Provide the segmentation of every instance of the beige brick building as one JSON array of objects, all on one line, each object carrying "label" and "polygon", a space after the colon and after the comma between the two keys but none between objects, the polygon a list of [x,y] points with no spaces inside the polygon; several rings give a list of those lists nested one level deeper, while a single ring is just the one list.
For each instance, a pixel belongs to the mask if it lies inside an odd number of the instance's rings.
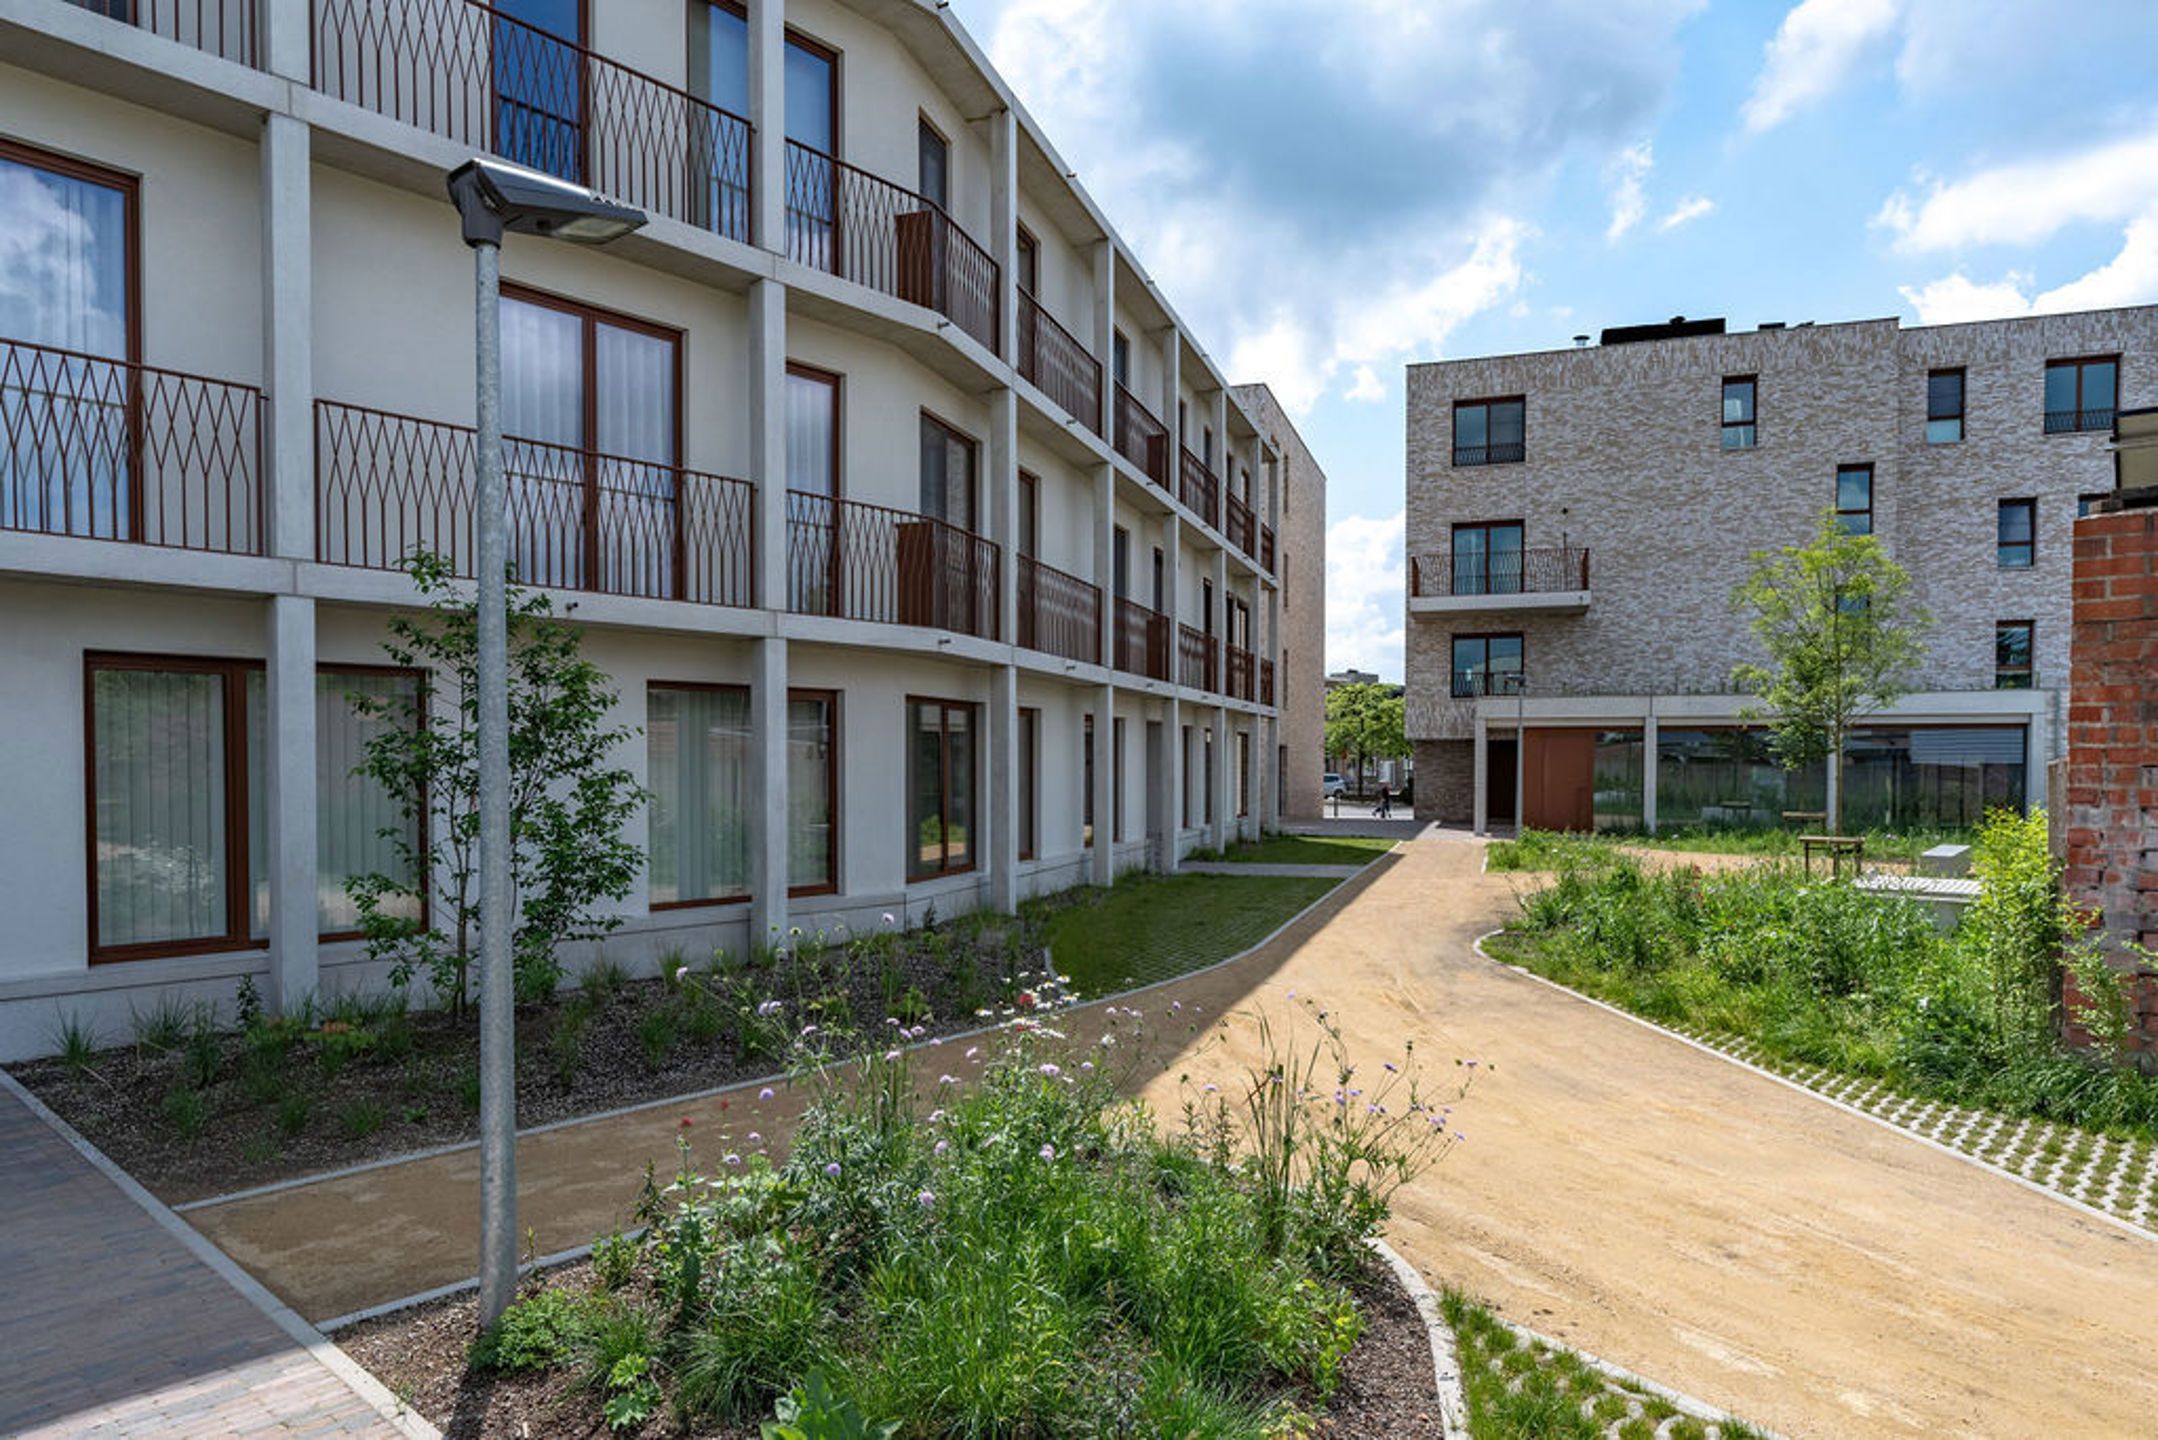
[{"label": "beige brick building", "polygon": [[1281,815],[1289,820],[1317,820],[1321,814],[1324,730],[1326,519],[1326,476],[1269,386],[1259,383],[1232,387],[1231,394],[1256,427],[1269,452],[1280,457],[1277,475],[1280,538],[1277,635],[1281,675],[1277,778]]},{"label": "beige brick building", "polygon": [[1755,550],[1802,541],[1827,507],[1882,538],[1935,622],[1913,693],[1874,720],[1846,756],[1846,823],[1966,823],[1990,805],[2037,801],[2043,763],[2060,753],[2069,628],[2071,527],[2082,504],[2111,487],[2108,435],[2114,408],[2158,401],[2158,306],[1909,329],[1890,319],[1726,333],[1721,320],[1607,330],[1597,346],[1411,366],[1407,402],[1408,732],[1417,752],[1419,815],[1452,821],[1630,829],[1682,823],[1764,823],[1825,807],[1822,775],[1784,772],[1742,719],[1730,672],[1756,650],[1729,598]]}]

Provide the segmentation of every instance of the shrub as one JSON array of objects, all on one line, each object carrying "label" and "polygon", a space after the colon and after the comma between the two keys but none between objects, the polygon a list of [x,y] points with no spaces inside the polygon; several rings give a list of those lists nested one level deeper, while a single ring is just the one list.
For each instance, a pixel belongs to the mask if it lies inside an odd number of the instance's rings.
[{"label": "shrub", "polygon": [[195,1010],[173,995],[161,996],[147,1013],[130,1010],[131,1029],[139,1057],[146,1058],[148,1054],[169,1052],[178,1048],[189,1032],[196,1017]]},{"label": "shrub", "polygon": [[69,1012],[58,1021],[53,1035],[54,1047],[63,1063],[70,1073],[78,1076],[88,1072],[96,1052],[95,1031],[75,1013]]},{"label": "shrub", "polygon": [[674,1006],[670,1003],[649,1011],[638,1025],[638,1038],[645,1062],[650,1069],[659,1070],[666,1065],[677,1039],[679,1020]]},{"label": "shrub", "polygon": [[468,1357],[473,1368],[508,1373],[551,1369],[569,1363],[593,1324],[595,1307],[590,1295],[564,1289],[541,1289],[511,1305],[472,1345]]},{"label": "shrub", "polygon": [[638,1243],[617,1230],[595,1242],[592,1255],[595,1276],[603,1288],[611,1291],[625,1288],[634,1276],[639,1254]]},{"label": "shrub", "polygon": [[387,1119],[387,1113],[382,1105],[370,1100],[353,1100],[341,1107],[338,1116],[339,1124],[347,1138],[354,1141],[364,1140],[379,1131]]},{"label": "shrub", "polygon": [[736,1253],[711,1288],[712,1302],[699,1323],[688,1332],[678,1370],[677,1404],[685,1414],[743,1418],[760,1413],[797,1378],[809,1371],[821,1356],[833,1321],[808,1254],[791,1242],[772,1236],[754,1237]]},{"label": "shrub", "polygon": [[207,1121],[207,1103],[202,1093],[198,1090],[183,1085],[172,1087],[164,1096],[161,1105],[161,1114],[181,1140],[191,1143],[200,1135]]}]

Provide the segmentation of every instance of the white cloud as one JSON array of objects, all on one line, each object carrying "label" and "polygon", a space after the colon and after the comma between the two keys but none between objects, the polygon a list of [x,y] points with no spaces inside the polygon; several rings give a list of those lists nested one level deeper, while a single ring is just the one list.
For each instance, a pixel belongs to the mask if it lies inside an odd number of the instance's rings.
[{"label": "white cloud", "polygon": [[1953,183],[1934,180],[1918,199],[1900,189],[1887,197],[1874,222],[1893,234],[1896,249],[1908,253],[1950,250],[1981,244],[2031,245],[2046,239],[2065,226],[2076,223],[2125,220],[2158,202],[2158,129],[2073,153],[2058,153],[1984,169]]},{"label": "white cloud", "polygon": [[1757,134],[1778,125],[1799,110],[1831,94],[1848,80],[1862,58],[1879,42],[1892,33],[1904,16],[1904,0],[1804,0],[1789,12],[1766,47],[1763,67],[1741,112],[1746,131]]},{"label": "white cloud", "polygon": [[1606,233],[1607,242],[1615,243],[1640,222],[1646,210],[1645,183],[1654,163],[1651,142],[1642,141],[1628,147],[1619,154],[1609,169],[1612,185],[1610,193],[1611,217]]},{"label": "white cloud", "polygon": [[1404,672],[1405,563],[1403,555],[1404,511],[1381,518],[1348,516],[1331,523],[1327,533],[1327,669],[1332,672],[1351,667],[1377,672],[1385,681],[1400,681]]},{"label": "white cloud", "polygon": [[1921,324],[1947,324],[2028,314],[2031,303],[2026,294],[2030,277],[2013,273],[1997,282],[1974,282],[1959,271],[1918,287],[1900,286],[1904,298],[1912,305]]},{"label": "white cloud", "polygon": [[2032,295],[2033,276],[2013,271],[1995,282],[1973,282],[1960,270],[1921,286],[1900,288],[1922,323],[1933,324],[2144,304],[2158,301],[2158,202],[2127,225],[2120,250],[2111,260],[2076,279]]},{"label": "white cloud", "polygon": [[1691,196],[1681,200],[1657,222],[1658,233],[1667,233],[1712,213],[1716,207],[1714,201],[1704,196]]},{"label": "white cloud", "polygon": [[1384,402],[1388,392],[1371,365],[1359,365],[1356,369],[1352,384],[1344,393],[1344,398],[1349,401],[1371,403]]}]

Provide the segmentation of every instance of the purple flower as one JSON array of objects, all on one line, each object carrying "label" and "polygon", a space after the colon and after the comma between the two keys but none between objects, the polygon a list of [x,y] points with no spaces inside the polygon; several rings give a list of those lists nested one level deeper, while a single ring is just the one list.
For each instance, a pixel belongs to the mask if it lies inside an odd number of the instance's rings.
[{"label": "purple flower", "polygon": [[931,1190],[923,1189],[917,1196],[918,1203],[925,1209],[934,1206],[936,1198]]},{"label": "purple flower", "polygon": [[885,1063],[893,1063],[898,1061],[901,1057],[902,1052],[896,1048],[885,1053],[884,1057]]},{"label": "purple flower", "polygon": [[835,1178],[839,1177],[842,1172],[842,1168],[839,1163],[835,1161],[827,1164],[824,1168],[825,1174],[830,1177]]},{"label": "purple flower", "polygon": [[1080,1065],[1080,1070],[1089,1072],[1093,1071],[1095,1067],[1093,1061],[1082,1061]]},{"label": "purple flower", "polygon": [[979,1046],[971,1046],[966,1050],[964,1058],[971,1060],[977,1057],[979,1050]]},{"label": "purple flower", "polygon": [[951,1085],[959,1083],[957,1077],[947,1073],[939,1076],[939,1085]]},{"label": "purple flower", "polygon": [[942,1155],[947,1151],[949,1142],[943,1139],[939,1139],[933,1148],[933,1154]]},{"label": "purple flower", "polygon": [[761,1133],[754,1131],[750,1131],[746,1137],[749,1142],[753,1144],[761,1144],[762,1140]]},{"label": "purple flower", "polygon": [[1214,1083],[1210,1082],[1203,1086],[1204,1093],[1216,1093],[1218,1090],[1218,1085]]},{"label": "purple flower", "polygon": [[1466,1138],[1464,1133],[1456,1131],[1453,1136],[1454,1140],[1458,1142],[1465,1142]]},{"label": "purple flower", "polygon": [[927,1123],[934,1124],[941,1122],[946,1113],[941,1107],[932,1111],[927,1118]]},{"label": "purple flower", "polygon": [[1039,1151],[1040,1158],[1046,1162],[1053,1162],[1057,1156],[1054,1146],[1049,1144],[1044,1144]]},{"label": "purple flower", "polygon": [[1052,1063],[1046,1063],[1039,1067],[1040,1073],[1046,1077],[1054,1078],[1061,1074],[1060,1067]]},{"label": "purple flower", "polygon": [[769,1101],[774,1098],[775,1092],[772,1087],[767,1086],[761,1089],[758,1096],[759,1100],[764,1101]]},{"label": "purple flower", "polygon": [[729,1152],[723,1156],[723,1163],[731,1167],[738,1167],[741,1163],[741,1158],[737,1153]]}]

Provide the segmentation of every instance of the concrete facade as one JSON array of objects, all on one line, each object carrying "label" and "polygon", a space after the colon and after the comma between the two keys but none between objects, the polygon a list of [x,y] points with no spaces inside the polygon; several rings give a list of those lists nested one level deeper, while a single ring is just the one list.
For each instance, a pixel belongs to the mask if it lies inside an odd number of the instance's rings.
[{"label": "concrete facade", "polygon": [[1282,764],[1282,812],[1287,819],[1320,819],[1324,740],[1326,476],[1269,386],[1257,384],[1237,386],[1233,393],[1278,454],[1279,473],[1270,489],[1279,504],[1278,606]]},{"label": "concrete facade", "polygon": [[[1408,733],[1418,752],[1420,816],[1484,823],[1492,779],[1478,762],[1495,728],[1620,725],[1650,736],[1661,718],[1703,728],[1736,725],[1746,700],[1732,693],[1732,667],[1759,657],[1745,620],[1729,603],[1753,552],[1803,541],[1835,500],[1839,467],[1871,466],[1871,529],[1913,577],[1912,597],[1934,620],[1914,690],[1881,724],[2026,726],[2025,798],[2038,802],[2044,761],[2059,753],[2069,637],[2070,534],[2081,500],[2112,485],[2105,427],[2052,431],[2044,421],[2047,361],[2116,356],[2120,407],[2158,400],[2158,307],[1906,329],[1890,319],[1688,336],[1410,366],[1407,385]],[[1446,567],[1455,526],[1519,521],[1525,549],[1550,556],[1518,594],[1454,594]],[[1454,464],[1456,402],[1523,396],[1525,438],[1518,461]],[[1452,638],[1480,633],[1520,636],[1524,694],[1454,697]],[[1955,367],[1965,373],[1962,439],[1928,444],[1928,374]],[[2035,501],[2035,553],[2030,566],[2003,566],[1995,548],[2000,500]],[[2031,689],[1995,689],[1995,625],[2032,623]],[[1756,378],[1755,445],[1725,449],[1721,409],[1726,377]],[[1461,783],[1434,783],[1465,771],[1478,782],[1466,807]],[[1642,810],[1653,825],[1656,786],[1649,781]]]},{"label": "concrete facade", "polygon": [[[1280,667],[1280,615],[1318,615],[1324,568],[1275,573],[1217,519],[1178,498],[1174,445],[1205,451],[1225,485],[1247,473],[1257,520],[1288,549],[1278,486],[1294,431],[1238,399],[951,12],[922,0],[756,0],[749,5],[746,137],[755,174],[740,226],[697,222],[695,204],[646,175],[620,196],[652,212],[644,231],[599,251],[511,236],[502,255],[505,282],[672,340],[677,380],[671,484],[747,485],[736,595],[704,604],[607,582],[552,592],[620,693],[617,721],[642,728],[652,683],[741,686],[751,696],[751,817],[788,814],[786,713],[790,690],[837,695],[833,891],[789,894],[786,827],[755,822],[751,893],[738,901],[657,910],[642,879],[604,953],[631,966],[814,928],[997,905],[1259,833],[1279,816],[1282,713],[1317,706],[1318,664]],[[25,740],[0,766],[0,791],[37,822],[1,834],[0,1060],[49,1050],[65,1017],[121,1039],[130,1013],[166,997],[228,1005],[246,976],[275,1004],[382,983],[356,942],[317,936],[315,673],[383,662],[384,619],[413,602],[410,581],[355,552],[365,535],[331,478],[337,417],[377,411],[436,446],[473,421],[472,268],[440,180],[472,152],[472,137],[317,69],[329,15],[404,16],[364,32],[386,46],[483,13],[456,0],[348,0],[323,8],[235,1],[206,9],[252,17],[212,37],[152,6],[136,27],[60,0],[0,1],[0,156],[40,173],[90,165],[131,182],[141,267],[130,279],[135,353],[258,416],[226,438],[241,473],[231,487],[260,540],[156,546],[95,537],[11,508],[0,525],[0,706]],[[269,934],[260,944],[92,963],[86,656],[99,653],[265,665],[259,768]],[[934,417],[974,445],[974,533],[995,545],[998,581],[982,616],[959,624],[808,612],[789,598],[805,540],[789,513],[788,367],[839,375],[838,495],[911,516],[922,504],[921,418]],[[883,194],[913,194],[925,124],[949,144],[949,226],[994,260],[986,341],[957,320],[956,270],[928,281],[928,305],[897,297],[889,255],[822,266],[801,261],[788,201],[784,79],[789,34],[837,51],[837,154]],[[1132,394],[1172,435],[1166,487],[1118,450],[1104,416],[1071,414],[1018,358],[1016,259],[1022,233],[1032,243],[1038,308],[1110,375],[1113,328],[1129,337]],[[907,703],[918,697],[975,707],[973,867],[929,881],[908,879]],[[681,3],[590,4],[590,73],[589,164],[605,170],[607,106],[654,84],[698,91]],[[1172,665],[1161,679],[1113,664],[1113,538],[1129,535],[1129,598],[1152,608],[1152,554],[1160,549]],[[1253,676],[1268,670],[1279,705],[1233,693],[1222,672],[1188,685],[1173,664],[1178,623],[1223,635],[1229,600],[1249,608]],[[1019,645],[1021,553],[1097,594],[1098,656],[1067,634]],[[362,457],[407,486],[470,484],[386,447]],[[485,66],[428,91],[489,114]],[[1213,794],[1174,740],[1185,728],[1213,736]],[[1088,717],[1096,735],[1091,841],[1082,760]],[[643,781],[651,760],[641,734],[615,758]],[[388,73],[438,63],[439,51],[383,56]],[[0,308],[0,357],[34,353],[15,333]],[[0,294],[36,294],[29,270],[0,277]],[[1021,475],[1030,482],[1034,525],[1022,534]],[[18,471],[53,457],[7,452]]]}]

